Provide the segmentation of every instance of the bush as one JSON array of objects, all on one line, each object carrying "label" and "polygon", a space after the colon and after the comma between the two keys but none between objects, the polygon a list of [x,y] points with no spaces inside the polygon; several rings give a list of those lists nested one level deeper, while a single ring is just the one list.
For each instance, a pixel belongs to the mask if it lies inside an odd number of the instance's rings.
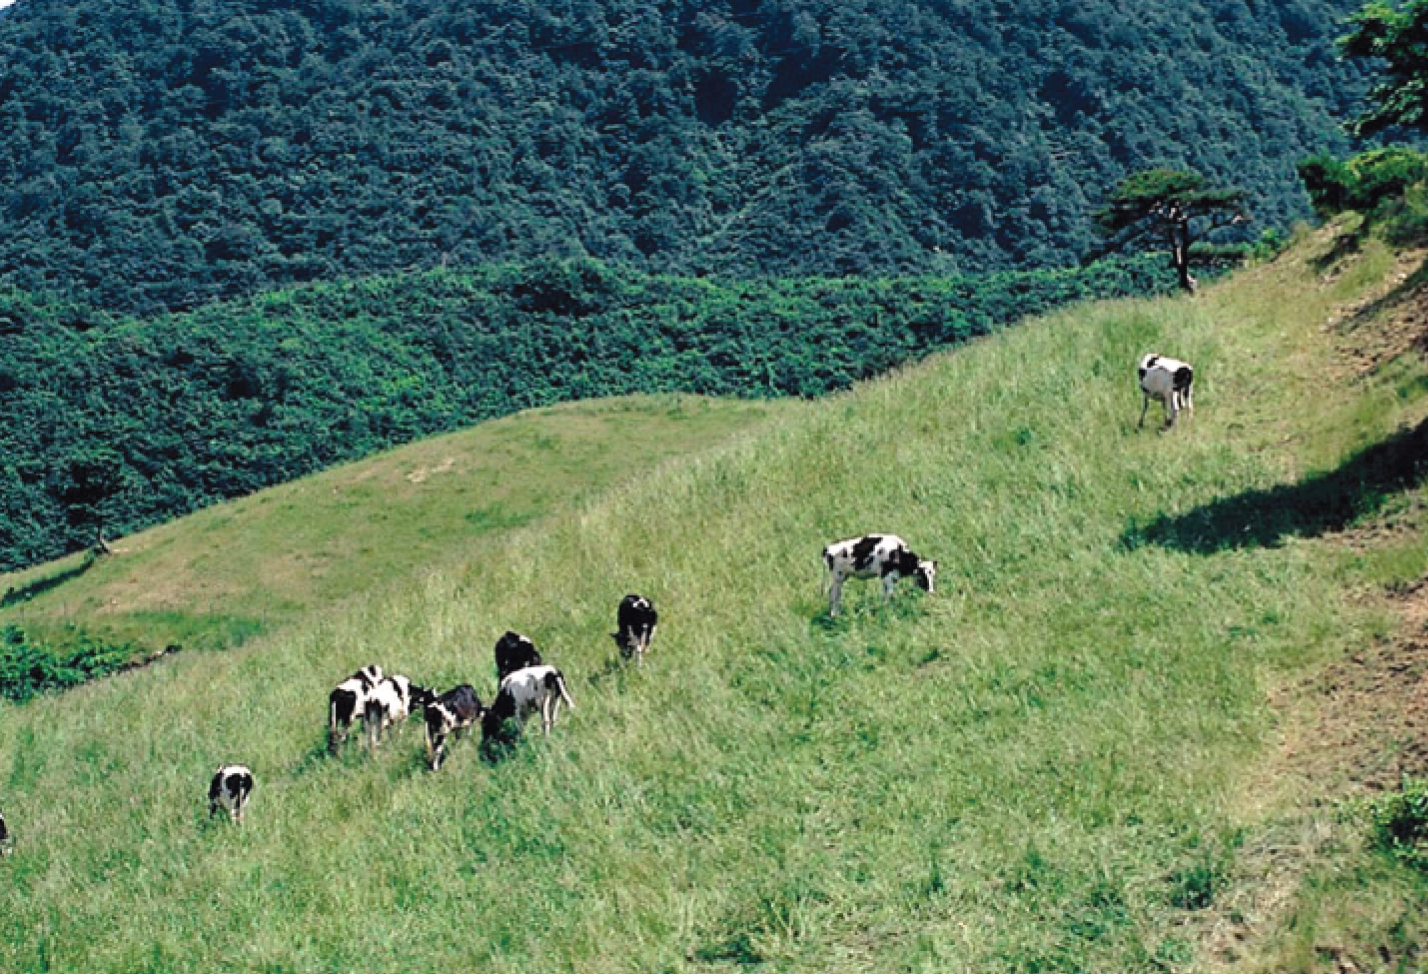
[{"label": "bush", "polygon": [[1415,868],[1428,870],[1428,780],[1405,777],[1398,792],[1372,800],[1369,807],[1374,845]]},{"label": "bush", "polygon": [[0,696],[16,702],[23,702],[42,692],[67,689],[94,678],[122,669],[139,654],[139,648],[131,644],[108,644],[83,634],[73,647],[62,651],[53,650],[30,641],[21,627],[8,625],[0,629]]},{"label": "bush", "polygon": [[1368,224],[1380,227],[1396,243],[1423,239],[1428,233],[1428,209],[1424,196],[1428,181],[1428,155],[1405,148],[1387,148],[1369,151],[1343,162],[1327,156],[1316,156],[1300,163],[1298,169],[1316,211],[1322,218],[1348,211],[1359,212],[1365,216]]}]

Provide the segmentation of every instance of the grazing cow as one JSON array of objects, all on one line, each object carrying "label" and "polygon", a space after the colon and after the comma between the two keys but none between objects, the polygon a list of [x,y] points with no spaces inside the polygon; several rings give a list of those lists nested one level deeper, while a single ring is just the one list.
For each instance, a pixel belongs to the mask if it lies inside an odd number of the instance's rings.
[{"label": "grazing cow", "polygon": [[642,663],[643,655],[647,651],[658,621],[658,615],[650,600],[640,595],[630,594],[625,596],[619,604],[617,612],[618,632],[611,634],[620,649],[621,656],[627,659],[633,656],[638,664]]},{"label": "grazing cow", "polygon": [[885,601],[890,599],[896,580],[910,575],[924,591],[933,592],[937,562],[920,558],[896,535],[869,534],[831,544],[823,549],[822,556],[831,582],[829,590],[829,616],[837,616],[843,582],[850,577],[866,579],[880,576],[883,582]]},{"label": "grazing cow", "polygon": [[393,673],[376,684],[366,695],[363,714],[369,747],[378,746],[384,733],[404,720],[416,709],[424,706],[434,698],[430,690],[414,684],[405,676]]},{"label": "grazing cow", "polygon": [[1142,428],[1151,398],[1163,403],[1166,417],[1166,429],[1173,428],[1182,409],[1193,417],[1193,369],[1188,363],[1149,352],[1141,360],[1138,367],[1139,384],[1143,394],[1143,407],[1139,423]]},{"label": "grazing cow", "polygon": [[345,741],[353,722],[364,714],[366,699],[371,690],[385,678],[379,665],[369,665],[362,668],[334,688],[329,695],[329,750],[334,753],[340,744]]},{"label": "grazing cow", "polygon": [[426,731],[426,741],[429,764],[432,771],[438,770],[445,758],[445,743],[448,736],[460,737],[464,731],[480,720],[485,710],[471,685],[463,684],[445,692],[426,705],[424,716]]},{"label": "grazing cow", "polygon": [[512,631],[508,631],[496,642],[494,651],[497,673],[498,683],[517,670],[542,664],[541,656],[531,640],[525,636]]},{"label": "grazing cow", "polygon": [[232,821],[239,822],[243,821],[243,811],[254,786],[254,778],[250,768],[240,764],[230,764],[219,767],[211,780],[208,793],[210,817],[214,816],[220,808],[226,809]]},{"label": "grazing cow", "polygon": [[518,670],[502,680],[499,691],[493,704],[483,715],[483,741],[508,741],[513,728],[518,734],[531,713],[540,712],[543,734],[547,734],[555,722],[562,701],[573,711],[574,704],[568,693],[563,676],[555,666],[539,665]]}]

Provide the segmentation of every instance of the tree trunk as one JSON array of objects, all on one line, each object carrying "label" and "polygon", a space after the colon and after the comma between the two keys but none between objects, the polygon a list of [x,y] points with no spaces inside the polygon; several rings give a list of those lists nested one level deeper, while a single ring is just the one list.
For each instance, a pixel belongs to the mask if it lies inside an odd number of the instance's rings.
[{"label": "tree trunk", "polygon": [[1194,296],[1199,282],[1190,271],[1190,238],[1188,219],[1183,218],[1171,225],[1168,233],[1172,264],[1177,274],[1178,284],[1183,291]]}]

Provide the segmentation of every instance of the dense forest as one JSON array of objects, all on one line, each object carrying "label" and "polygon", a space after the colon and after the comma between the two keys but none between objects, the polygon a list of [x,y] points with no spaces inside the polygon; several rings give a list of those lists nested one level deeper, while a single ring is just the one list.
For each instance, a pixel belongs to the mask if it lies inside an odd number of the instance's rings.
[{"label": "dense forest", "polygon": [[1340,122],[1360,106],[1365,66],[1337,59],[1333,42],[1358,0],[1198,0],[1194,2],[814,0],[401,0],[20,0],[0,21],[0,283],[127,313],[159,314],[301,281],[503,260],[590,256],[658,273],[739,276],[960,273],[1073,265],[1096,241],[1089,213],[1121,177],[1147,166],[1185,167],[1250,192],[1257,231],[1309,212],[1293,166],[1309,154],[1349,149]]},{"label": "dense forest", "polygon": [[487,265],[470,272],[445,270],[308,285],[146,319],[99,314],[74,305],[0,291],[0,402],[0,571],[93,545],[101,528],[119,534],[387,447],[531,406],[623,393],[684,391],[727,396],[818,396],[1030,314],[1078,299],[1152,293],[1174,288],[1174,278],[1160,257],[1145,256],[1076,270],[998,273],[974,278],[792,279],[736,283],[652,275],[587,259]]}]

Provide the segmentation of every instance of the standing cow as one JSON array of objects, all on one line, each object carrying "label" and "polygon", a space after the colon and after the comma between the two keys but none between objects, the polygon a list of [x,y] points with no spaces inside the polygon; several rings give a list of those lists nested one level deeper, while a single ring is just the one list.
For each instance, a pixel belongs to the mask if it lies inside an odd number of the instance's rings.
[{"label": "standing cow", "polygon": [[369,748],[374,748],[379,744],[384,734],[401,723],[417,709],[423,707],[435,697],[429,689],[414,684],[404,675],[392,674],[379,681],[367,694],[364,702],[363,715]]},{"label": "standing cow", "polygon": [[447,736],[460,737],[466,729],[480,721],[485,710],[471,685],[462,684],[440,695],[426,706],[424,715],[429,765],[432,771],[438,770],[445,758]]},{"label": "standing cow", "polygon": [[517,670],[542,665],[542,658],[532,641],[527,636],[508,630],[495,644],[494,651],[498,683]]},{"label": "standing cow", "polygon": [[1166,429],[1173,429],[1182,410],[1193,416],[1193,368],[1186,362],[1152,353],[1147,353],[1138,364],[1138,378],[1143,397],[1143,407],[1138,426],[1143,427],[1150,400],[1155,399],[1162,403],[1166,419]]},{"label": "standing cow", "polygon": [[329,695],[329,751],[335,753],[339,745],[345,741],[354,721],[364,715],[367,698],[373,689],[384,680],[382,668],[374,664],[365,666],[332,689]]},{"label": "standing cow", "polygon": [[612,635],[624,659],[634,658],[637,664],[641,664],[657,626],[658,615],[652,603],[648,598],[635,594],[628,594],[620,602],[617,611],[617,632]]},{"label": "standing cow", "polygon": [[890,599],[895,584],[901,577],[912,577],[921,589],[933,593],[937,562],[918,557],[899,536],[888,534],[871,534],[827,545],[821,554],[830,580],[829,595],[829,615],[837,616],[843,583],[848,578],[882,578],[885,602]]},{"label": "standing cow", "polygon": [[563,675],[555,666],[539,665],[518,670],[505,678],[492,705],[483,715],[483,745],[494,743],[509,744],[520,732],[530,715],[538,712],[541,716],[543,734],[547,734],[555,722],[562,702],[570,709],[574,710],[574,703],[568,693]]},{"label": "standing cow", "polygon": [[254,786],[254,776],[247,766],[239,764],[228,764],[218,768],[211,780],[208,792],[210,818],[217,814],[220,809],[226,809],[233,822],[242,822],[244,810]]}]

